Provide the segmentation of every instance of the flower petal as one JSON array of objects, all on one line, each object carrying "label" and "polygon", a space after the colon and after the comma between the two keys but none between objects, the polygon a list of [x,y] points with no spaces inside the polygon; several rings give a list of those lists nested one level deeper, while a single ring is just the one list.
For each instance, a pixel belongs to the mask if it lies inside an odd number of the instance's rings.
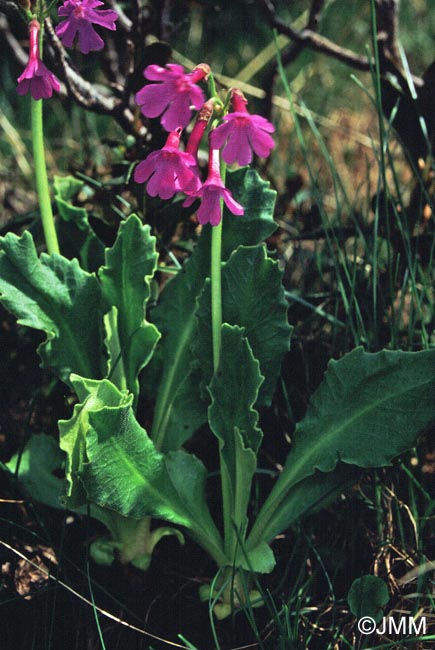
[{"label": "flower petal", "polygon": [[196,110],[200,110],[205,102],[204,94],[202,90],[198,85],[192,84],[190,90],[190,101]]},{"label": "flower petal", "polygon": [[25,95],[29,92],[30,86],[30,80],[24,77],[21,81],[19,80],[17,88],[17,92],[20,96],[24,96]]},{"label": "flower petal", "polygon": [[210,141],[212,148],[216,149],[220,149],[224,145],[226,140],[231,132],[233,127],[232,128],[231,122],[226,121],[210,132]]},{"label": "flower petal", "polygon": [[166,108],[170,102],[171,92],[171,87],[167,88],[167,84],[150,84],[143,87],[135,96],[136,103],[141,107],[141,112],[147,117],[154,118],[160,115]]},{"label": "flower petal", "polygon": [[244,215],[244,209],[242,205],[235,200],[229,190],[225,189],[223,192],[223,198],[226,205],[231,212],[236,215]]},{"label": "flower petal", "polygon": [[87,16],[90,22],[106,28],[110,30],[115,30],[116,28],[115,22],[118,18],[118,15],[116,11],[110,9],[108,10],[100,10],[96,11],[92,9],[88,9]]},{"label": "flower petal", "polygon": [[221,193],[216,189],[212,187],[204,188],[202,200],[200,207],[197,213],[198,222],[203,225],[209,223],[214,227],[220,223],[222,216],[220,203]]},{"label": "flower petal", "polygon": [[80,25],[79,32],[79,48],[82,53],[86,54],[90,51],[97,51],[104,48],[104,41],[97,33],[93,27],[91,23],[84,22]]},{"label": "flower petal", "polygon": [[274,140],[269,134],[264,131],[260,129],[255,129],[251,127],[249,131],[249,141],[255,153],[259,156],[264,158],[268,156],[275,144]]},{"label": "flower petal", "polygon": [[78,31],[79,27],[76,20],[72,19],[66,20],[62,22],[56,27],[55,31],[57,35],[61,40],[65,47],[72,47],[75,36]]},{"label": "flower petal", "polygon": [[134,171],[134,178],[135,182],[139,183],[143,183],[147,181],[152,173],[155,171],[155,164],[151,158],[152,154],[145,159],[145,160],[140,162],[136,167]]},{"label": "flower petal", "polygon": [[177,78],[184,75],[184,70],[182,66],[177,64],[170,64],[166,67],[162,67],[154,64],[151,64],[145,68],[144,73],[145,78],[151,81],[166,81]]},{"label": "flower petal", "polygon": [[191,116],[190,103],[187,94],[179,95],[180,96],[175,96],[168,108],[163,114],[161,122],[166,131],[173,131],[180,127],[183,128],[190,122]]},{"label": "flower petal", "polygon": [[252,160],[252,152],[245,128],[235,127],[228,138],[227,144],[222,153],[223,160],[229,164],[236,162],[242,166],[250,164]]}]

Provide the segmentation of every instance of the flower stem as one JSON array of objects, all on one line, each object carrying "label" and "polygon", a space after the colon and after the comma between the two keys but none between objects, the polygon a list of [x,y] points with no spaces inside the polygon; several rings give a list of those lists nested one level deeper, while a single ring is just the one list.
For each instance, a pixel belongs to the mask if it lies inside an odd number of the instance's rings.
[{"label": "flower stem", "polygon": [[44,235],[47,248],[49,254],[56,253],[60,253],[59,248],[52,209],[45,157],[43,130],[43,99],[35,100],[32,96],[31,104],[32,140],[37,190],[43,228]]},{"label": "flower stem", "polygon": [[[219,224],[212,227],[211,256],[211,307],[212,329],[213,355],[213,364],[215,373],[219,366],[220,359],[221,339],[222,313],[221,264],[222,236],[222,217]],[[220,172],[222,180],[225,184],[226,170],[226,164],[222,162]],[[223,209],[223,202],[221,199],[221,212]]]},{"label": "flower stem", "polygon": [[212,328],[213,354],[213,365],[215,372],[218,368],[220,359],[221,337],[222,315],[221,275],[221,255],[222,233],[222,221],[216,226],[212,227],[211,258],[211,306]]},{"label": "flower stem", "polygon": [[214,77],[212,72],[210,71],[208,78],[209,85],[210,91],[210,95],[213,99],[218,97]]}]

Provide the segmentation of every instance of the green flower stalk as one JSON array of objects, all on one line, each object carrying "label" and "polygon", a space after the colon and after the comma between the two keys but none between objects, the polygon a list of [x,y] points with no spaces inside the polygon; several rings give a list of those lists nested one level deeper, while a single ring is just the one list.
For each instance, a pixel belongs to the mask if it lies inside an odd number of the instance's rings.
[{"label": "green flower stalk", "polygon": [[213,357],[214,369],[217,370],[219,363],[221,327],[222,323],[221,290],[221,252],[222,230],[222,212],[224,203],[233,214],[242,215],[245,209],[232,197],[231,192],[225,188],[226,164],[221,161],[219,150],[210,146],[207,180],[195,194],[187,198],[182,205],[190,205],[197,198],[201,198],[201,204],[197,213],[198,222],[203,225],[209,223],[213,226],[212,233],[211,256],[211,286],[213,349]]},{"label": "green flower stalk", "polygon": [[211,307],[212,329],[213,363],[215,373],[219,366],[220,357],[221,341],[222,311],[221,265],[222,233],[222,219],[212,230],[211,255]]},{"label": "green flower stalk", "polygon": [[45,156],[43,129],[43,99],[35,100],[32,96],[31,101],[32,141],[35,169],[36,183],[44,235],[48,253],[60,253],[59,247],[51,203],[50,190],[48,180]]},{"label": "green flower stalk", "polygon": [[42,41],[42,32],[40,23],[34,17],[29,24],[29,60],[27,66],[18,80],[17,92],[21,95],[31,93],[31,112],[32,140],[37,191],[46,246],[49,253],[59,253],[59,248],[52,210],[45,157],[43,126],[43,106],[42,99],[51,97],[53,90],[59,91],[60,85],[55,76],[46,68],[41,59]]}]

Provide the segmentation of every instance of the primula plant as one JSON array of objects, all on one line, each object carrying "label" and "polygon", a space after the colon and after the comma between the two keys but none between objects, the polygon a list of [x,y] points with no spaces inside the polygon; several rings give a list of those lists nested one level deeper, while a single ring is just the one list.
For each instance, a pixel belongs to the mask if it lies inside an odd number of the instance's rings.
[{"label": "primula plant", "polygon": [[[24,325],[46,333],[38,351],[43,366],[64,382],[75,404],[70,417],[59,422],[59,444],[45,434],[33,437],[20,455],[7,464],[38,501],[93,517],[107,526],[107,536],[92,543],[89,553],[98,564],[110,564],[116,559],[147,570],[155,547],[163,536],[174,535],[182,544],[187,534],[209,554],[218,568],[217,578],[201,589],[201,598],[212,602],[215,615],[222,619],[238,607],[262,605],[252,577],[275,569],[274,538],[293,524],[337,497],[357,480],[361,468],[385,467],[411,447],[433,417],[434,349],[417,352],[383,351],[371,355],[359,347],[331,363],[293,436],[289,453],[274,487],[254,516],[250,505],[263,437],[259,414],[272,403],[283,359],[290,347],[291,331],[279,264],[264,243],[277,229],[273,217],[276,191],[250,166],[255,157],[268,158],[274,146],[274,127],[266,118],[249,112],[246,98],[238,87],[218,92],[210,66],[203,63],[188,71],[178,64],[148,65],[143,73],[147,83],[135,95],[136,111],[147,119],[159,118],[167,135],[165,144],[134,164],[133,179],[147,194],[189,209],[201,228],[198,243],[188,261],[160,291],[155,305],[149,305],[159,259],[156,237],[142,215],[132,213],[122,221],[114,245],[105,248],[104,259],[95,273],[60,252],[55,228],[76,209],[71,200],[83,184],[72,177],[54,179],[55,224],[45,163],[42,130],[42,101],[61,89],[59,82],[43,63],[41,53],[44,11],[29,14],[29,63],[18,81],[18,94],[31,94],[35,171],[47,251],[38,255],[31,233],[5,235],[0,242],[0,288],[2,304]],[[67,48],[76,45],[83,54],[103,48],[104,29],[115,30],[118,13],[96,0],[69,0],[59,7],[55,32]],[[219,461],[219,513],[209,511],[208,471],[196,442],[204,436],[215,445]],[[145,396],[149,411],[145,417],[138,407]],[[207,170],[201,166],[199,153],[207,151]],[[64,468],[65,479],[56,478],[51,470]]]}]

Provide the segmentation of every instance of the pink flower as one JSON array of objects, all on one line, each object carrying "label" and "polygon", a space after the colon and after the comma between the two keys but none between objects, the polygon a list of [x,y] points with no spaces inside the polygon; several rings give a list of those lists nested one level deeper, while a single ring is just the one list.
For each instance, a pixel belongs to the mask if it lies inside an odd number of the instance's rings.
[{"label": "pink flower", "polygon": [[251,164],[254,151],[259,157],[267,157],[274,146],[274,141],[270,134],[275,131],[273,125],[263,117],[249,114],[246,107],[247,101],[240,90],[234,89],[231,100],[234,111],[223,117],[224,123],[211,132],[211,142],[213,147],[223,148],[222,153],[223,160],[229,164],[236,162],[242,166]]},{"label": "pink flower", "polygon": [[98,50],[102,49],[104,45],[104,41],[96,32],[92,24],[93,23],[111,30],[116,30],[115,22],[118,18],[117,12],[113,10],[100,10],[95,8],[104,4],[99,0],[66,0],[62,6],[58,9],[58,15],[67,18],[56,27],[56,33],[66,47],[72,47],[74,39],[78,32],[80,51],[85,54],[92,50]]},{"label": "pink flower", "polygon": [[220,174],[220,161],[219,150],[210,148],[209,161],[209,171],[207,180],[194,195],[189,195],[187,199],[183,202],[183,206],[187,207],[193,203],[195,199],[201,197],[202,201],[197,213],[198,222],[203,225],[209,223],[214,227],[220,223],[222,216],[222,212],[221,199],[225,203],[228,209],[235,215],[244,215],[244,209],[232,196],[231,192],[225,187]]},{"label": "pink flower", "polygon": [[52,96],[53,90],[59,93],[60,87],[60,83],[53,73],[51,73],[40,59],[39,44],[40,23],[33,18],[29,24],[29,60],[23,72],[17,80],[18,84],[17,91],[19,95],[24,95],[29,92],[36,101],[42,98],[46,99]]},{"label": "pink flower", "polygon": [[191,104],[198,111],[204,103],[204,95],[200,87],[195,84],[210,73],[209,65],[201,64],[190,73],[185,73],[182,66],[175,64],[168,64],[165,68],[155,65],[148,65],[143,74],[147,80],[161,82],[157,84],[149,84],[143,87],[136,95],[136,102],[141,108],[143,115],[149,118],[154,118],[162,115],[161,123],[168,132],[187,126],[191,118]]},{"label": "pink flower", "polygon": [[153,152],[143,161],[136,166],[134,173],[134,180],[138,183],[147,183],[147,191],[150,196],[158,196],[163,199],[170,199],[177,191],[187,191],[196,192],[201,184],[196,172],[196,161],[192,155],[178,150],[181,133],[181,128],[170,133],[164,147],[160,150]]}]

